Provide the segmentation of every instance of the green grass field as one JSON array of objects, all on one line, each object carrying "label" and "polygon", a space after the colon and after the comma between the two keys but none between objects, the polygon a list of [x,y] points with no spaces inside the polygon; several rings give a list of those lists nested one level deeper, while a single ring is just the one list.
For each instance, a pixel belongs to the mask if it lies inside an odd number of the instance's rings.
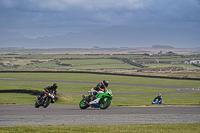
[{"label": "green grass field", "polygon": [[20,126],[4,127],[0,127],[0,132],[3,133],[11,133],[15,132],[19,133],[24,132],[28,133],[33,132],[42,133],[47,132],[52,133],[56,132],[69,133],[92,133],[90,132],[101,133],[105,132],[114,133],[118,132],[127,133],[151,133],[155,132],[164,133],[199,133],[200,131],[200,123],[179,123],[175,124],[138,124],[118,125],[61,125],[53,126],[55,125],[37,126]]},{"label": "green grass field", "polygon": [[[12,55],[14,54],[2,55],[4,54],[0,55],[0,69],[7,70],[28,70],[37,69],[39,68],[45,70],[51,69],[58,70],[93,70],[91,71],[98,70],[104,71],[107,70],[113,71],[124,70],[135,70],[141,67],[141,66],[134,65],[133,62],[134,62],[140,59],[146,59],[144,60],[153,59],[157,59],[160,61],[168,61],[168,64],[160,64],[162,63],[157,64],[153,63],[149,64],[142,64],[142,65],[150,67],[167,67],[171,66],[182,67],[188,70],[193,70],[197,69],[199,70],[200,68],[192,65],[182,64],[171,64],[170,62],[178,61],[179,62],[183,61],[186,59],[191,59],[195,58],[198,59],[200,55],[191,55],[185,56],[181,55],[173,56],[149,56],[145,57],[141,55],[131,55],[127,54],[117,55],[106,55],[108,54],[102,55],[94,55],[64,54],[56,55],[52,54],[47,55],[45,54],[20,54]],[[195,72],[190,72],[189,75],[194,75]],[[62,64],[60,65],[55,61],[58,61]],[[70,64],[70,66],[65,65],[61,65],[63,64]],[[39,61],[43,60],[43,62]],[[132,64],[131,66],[130,63],[132,63]],[[175,73],[174,76],[176,76]]]},{"label": "green grass field", "polygon": [[[52,80],[87,81],[91,81],[96,82],[96,84],[69,83],[65,83],[57,82],[59,86],[58,88],[58,92],[81,92],[79,93],[60,93],[58,97],[67,97],[67,99],[62,98],[54,104],[59,105],[78,105],[81,99],[81,95],[87,93],[91,88],[95,87],[98,82],[100,82],[104,79],[107,79],[110,83],[109,88],[115,93],[151,93],[164,92],[177,91],[176,89],[166,88],[151,87],[133,86],[128,86],[112,85],[112,82],[119,83],[127,83],[150,84],[171,85],[184,86],[199,87],[199,80],[183,80],[151,78],[138,77],[134,77],[106,75],[90,74],[82,73],[0,73],[0,78],[4,78],[27,79]],[[151,101],[157,94],[114,94],[111,106],[136,106],[151,105]],[[199,105],[200,97],[200,91],[195,91],[191,93],[162,94],[164,105]],[[49,86],[53,84],[53,82],[42,82],[20,81],[0,81],[1,86],[0,90],[20,89],[33,90],[38,90],[43,91],[43,87]],[[0,93],[0,103],[4,103],[27,104],[34,104],[36,100],[36,96],[30,94],[8,93]],[[10,97],[9,99],[6,97]]]},{"label": "green grass field", "polygon": [[185,69],[192,70],[196,69],[200,69],[200,67],[197,67],[190,64],[145,64],[145,66],[156,68],[157,67],[183,67]]},{"label": "green grass field", "polygon": [[24,79],[29,79],[48,80],[59,80],[78,81],[87,81],[100,82],[105,79],[109,81],[112,85],[112,82],[119,83],[129,83],[146,84],[150,84],[167,85],[184,86],[199,87],[200,85],[198,80],[190,80],[172,79],[154,78],[141,77],[129,76],[108,75],[100,74],[96,74],[78,73],[33,73],[25,73],[27,72],[22,73],[2,72],[0,74],[0,78],[5,78]]}]

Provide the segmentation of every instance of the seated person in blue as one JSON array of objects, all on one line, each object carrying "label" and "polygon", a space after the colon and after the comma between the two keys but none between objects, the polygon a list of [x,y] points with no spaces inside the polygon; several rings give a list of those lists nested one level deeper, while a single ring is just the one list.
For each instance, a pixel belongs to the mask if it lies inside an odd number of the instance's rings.
[{"label": "seated person in blue", "polygon": [[152,104],[163,104],[162,97],[161,98],[161,93],[158,93],[158,96],[153,99]]}]

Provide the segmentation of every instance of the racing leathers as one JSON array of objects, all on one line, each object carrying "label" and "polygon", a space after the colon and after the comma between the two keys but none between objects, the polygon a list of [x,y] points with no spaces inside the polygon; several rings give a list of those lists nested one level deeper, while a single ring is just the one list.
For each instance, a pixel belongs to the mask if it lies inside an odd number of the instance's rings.
[{"label": "racing leathers", "polygon": [[93,102],[97,103],[99,103],[97,102],[101,99],[96,99],[95,95],[98,93],[104,93],[105,92],[107,88],[106,87],[103,83],[98,83],[100,84],[96,84],[98,85],[90,90],[92,91],[89,91],[89,97],[88,95],[87,100],[88,102],[91,97],[91,101],[90,104],[95,103]]},{"label": "racing leathers", "polygon": [[161,95],[159,95],[153,99],[152,104],[155,104],[156,99],[158,103],[161,104],[163,103]]},{"label": "racing leathers", "polygon": [[58,100],[56,93],[57,93],[57,87],[58,87],[56,83],[54,83],[53,86],[44,87],[45,92],[41,92],[40,97],[41,99],[45,94],[47,92],[52,91],[52,92],[55,96],[52,102],[53,103],[57,100]]}]

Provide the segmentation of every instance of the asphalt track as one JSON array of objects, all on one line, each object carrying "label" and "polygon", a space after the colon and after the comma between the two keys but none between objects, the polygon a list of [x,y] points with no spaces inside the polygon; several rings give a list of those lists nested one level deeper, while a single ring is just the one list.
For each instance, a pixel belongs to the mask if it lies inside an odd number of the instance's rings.
[{"label": "asphalt track", "polygon": [[89,108],[82,111],[78,106],[74,105],[51,105],[46,108],[35,108],[34,105],[0,105],[0,126],[4,126],[27,125],[59,125],[63,124],[68,125],[94,125],[127,124],[131,124],[164,123],[200,123],[200,116],[199,112],[200,110],[200,106],[163,106],[153,107],[149,106],[141,107],[112,107],[112,106],[105,110],[102,110],[98,108]]},{"label": "asphalt track", "polygon": [[[102,110],[98,108],[89,108],[85,110],[81,110],[77,105],[54,105],[50,104],[47,108],[35,108],[34,105],[0,105],[0,126],[4,126],[27,125],[58,125],[62,124],[69,125],[99,125],[122,124],[132,124],[163,123],[200,123],[200,106],[154,106],[134,107],[136,106],[128,107],[112,107],[112,106],[105,110]],[[169,92],[165,93],[179,93],[194,92],[191,87],[181,86],[159,85],[136,84],[124,83],[110,83],[113,85],[121,85],[136,86],[159,87],[179,89],[177,91]],[[50,82],[60,82],[75,83],[79,83],[96,84],[96,82],[74,81],[37,80],[23,79],[0,79],[0,80],[11,81],[17,81]],[[186,88],[189,88],[190,91],[187,91]],[[143,92],[138,94],[144,94]],[[131,92],[127,94],[132,94]]]}]

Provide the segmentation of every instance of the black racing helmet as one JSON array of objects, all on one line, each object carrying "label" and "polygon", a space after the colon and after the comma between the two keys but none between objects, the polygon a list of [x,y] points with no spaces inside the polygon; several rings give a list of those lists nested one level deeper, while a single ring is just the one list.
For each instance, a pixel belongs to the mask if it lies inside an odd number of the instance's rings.
[{"label": "black racing helmet", "polygon": [[56,88],[58,87],[57,83],[53,83],[53,87],[57,87]]},{"label": "black racing helmet", "polygon": [[103,80],[102,84],[103,84],[104,87],[108,87],[109,83],[107,80]]}]

